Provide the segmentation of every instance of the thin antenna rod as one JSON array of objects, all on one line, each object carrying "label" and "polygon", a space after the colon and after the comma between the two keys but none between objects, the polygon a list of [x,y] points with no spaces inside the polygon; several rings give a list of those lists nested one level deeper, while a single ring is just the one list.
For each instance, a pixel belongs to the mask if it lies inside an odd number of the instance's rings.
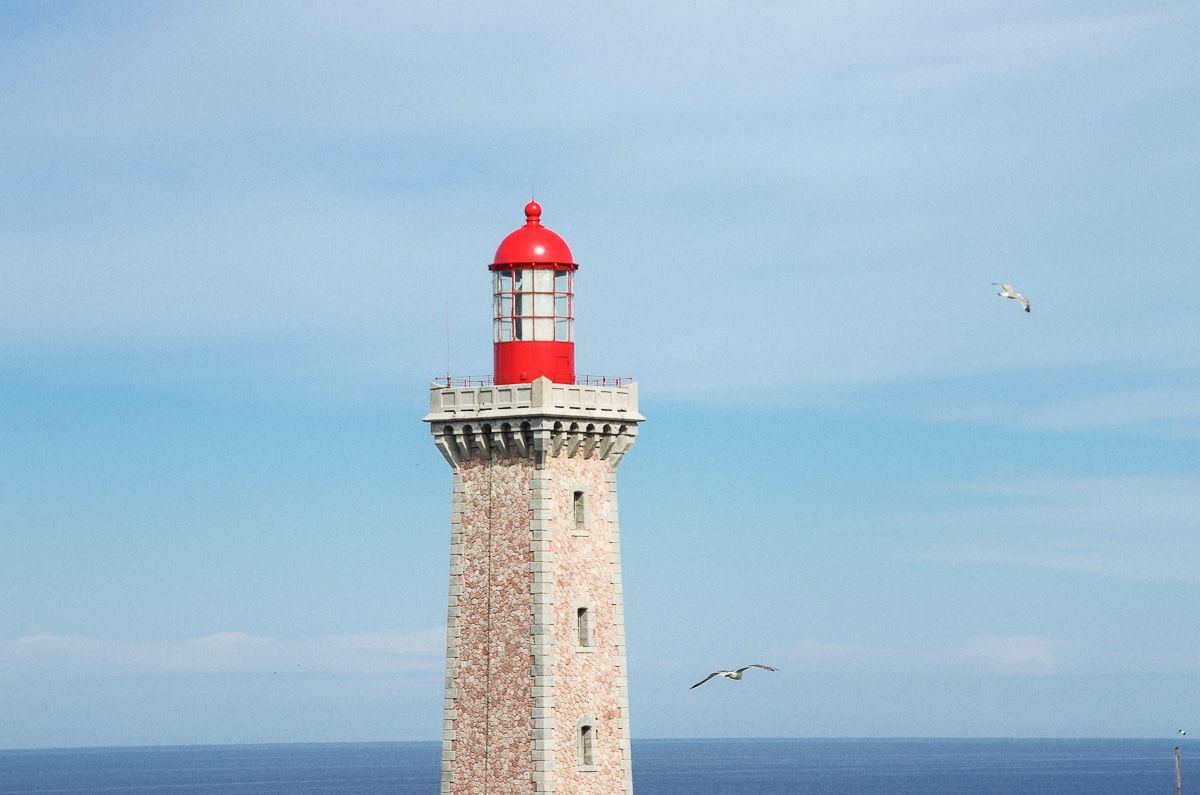
[{"label": "thin antenna rod", "polygon": [[451,332],[449,302],[447,298],[445,305],[446,331],[446,384],[448,388],[452,387],[451,378]]}]

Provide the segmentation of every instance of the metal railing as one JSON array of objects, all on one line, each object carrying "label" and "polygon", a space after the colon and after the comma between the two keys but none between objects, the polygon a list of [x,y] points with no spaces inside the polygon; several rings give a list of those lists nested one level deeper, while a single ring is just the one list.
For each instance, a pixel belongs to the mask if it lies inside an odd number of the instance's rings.
[{"label": "metal railing", "polygon": [[487,387],[494,386],[494,377],[489,375],[455,376],[446,375],[442,376],[438,376],[433,379],[434,383],[440,386],[450,388],[483,387]]},{"label": "metal railing", "polygon": [[[459,376],[444,375],[435,377],[433,382],[440,386],[450,388],[490,387],[495,385],[494,376],[490,375],[481,375]],[[577,374],[573,385],[611,387],[623,387],[635,381],[631,376],[616,376]]]},{"label": "metal railing", "polygon": [[612,376],[580,374],[575,377],[575,385],[594,386],[608,386],[619,387],[627,385],[635,380],[630,376]]}]

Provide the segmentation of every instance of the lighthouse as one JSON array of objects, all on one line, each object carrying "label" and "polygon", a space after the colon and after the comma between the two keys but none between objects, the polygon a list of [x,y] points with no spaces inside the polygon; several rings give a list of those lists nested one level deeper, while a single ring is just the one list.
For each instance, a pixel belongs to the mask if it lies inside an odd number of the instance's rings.
[{"label": "lighthouse", "polygon": [[633,793],[616,473],[644,418],[638,413],[636,384],[626,379],[577,376],[574,368],[576,264],[566,241],[541,223],[541,207],[532,200],[525,208],[525,223],[502,240],[489,267],[494,371],[491,378],[446,380],[430,386],[430,410],[424,419],[452,472],[449,593],[441,793],[499,795],[554,792],[558,795]]}]

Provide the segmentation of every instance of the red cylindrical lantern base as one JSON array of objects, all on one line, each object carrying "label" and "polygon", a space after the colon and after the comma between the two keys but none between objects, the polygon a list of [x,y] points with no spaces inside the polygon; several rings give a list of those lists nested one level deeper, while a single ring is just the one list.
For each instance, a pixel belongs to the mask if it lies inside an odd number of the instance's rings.
[{"label": "red cylindrical lantern base", "polygon": [[553,341],[515,341],[494,344],[494,379],[496,384],[530,383],[538,377],[545,376],[555,383],[573,384],[575,380],[574,359],[574,343]]}]

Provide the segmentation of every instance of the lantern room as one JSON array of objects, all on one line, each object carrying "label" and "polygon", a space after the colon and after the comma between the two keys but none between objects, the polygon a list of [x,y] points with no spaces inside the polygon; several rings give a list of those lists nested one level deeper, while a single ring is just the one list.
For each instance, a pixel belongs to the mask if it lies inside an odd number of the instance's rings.
[{"label": "lantern room", "polygon": [[557,383],[575,383],[573,277],[578,268],[566,243],[558,234],[540,224],[541,206],[534,200],[525,206],[526,223],[502,241],[489,268],[493,277],[494,382],[498,384],[529,383],[542,375]]}]

